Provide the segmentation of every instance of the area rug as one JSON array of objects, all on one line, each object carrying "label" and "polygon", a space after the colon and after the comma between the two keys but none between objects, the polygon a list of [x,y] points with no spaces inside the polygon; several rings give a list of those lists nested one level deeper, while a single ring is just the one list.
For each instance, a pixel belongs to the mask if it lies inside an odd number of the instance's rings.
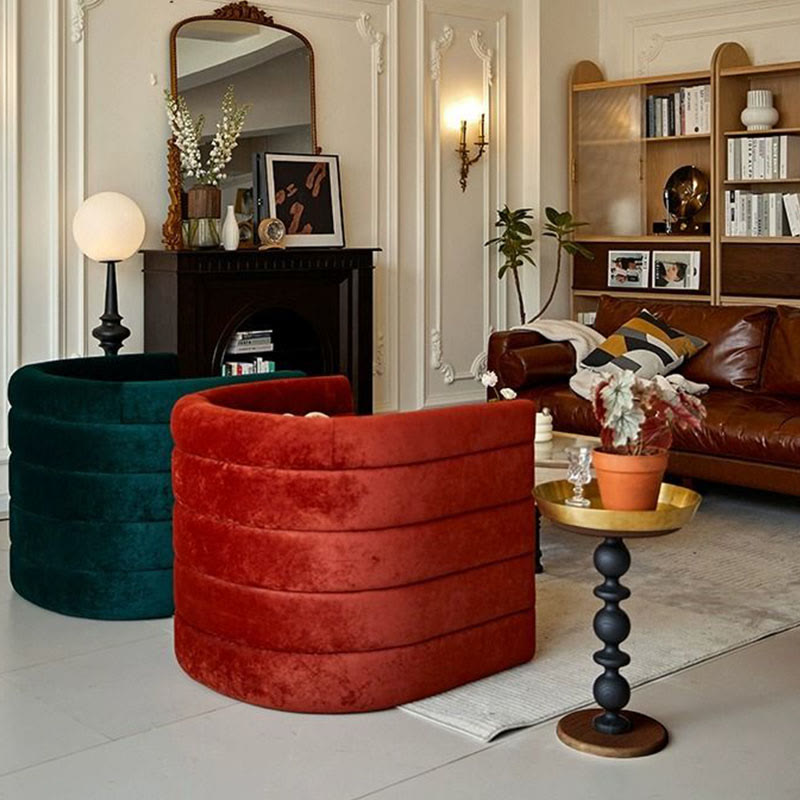
[{"label": "area rug", "polygon": [[[633,660],[622,672],[633,686],[639,686],[780,631],[800,625],[800,502],[791,498],[716,488],[706,493],[695,520],[681,531],[660,538],[627,540],[633,564],[622,582],[632,590],[632,597],[621,604],[632,620],[632,633],[622,646]],[[487,742],[503,732],[540,723],[592,702],[591,686],[600,669],[590,657],[601,646],[591,629],[593,616],[602,603],[591,594],[600,579],[591,562],[596,540],[565,532],[545,522],[542,527],[542,545],[546,574],[537,576],[536,623],[537,648],[535,658],[527,664],[401,708],[406,711]]]}]

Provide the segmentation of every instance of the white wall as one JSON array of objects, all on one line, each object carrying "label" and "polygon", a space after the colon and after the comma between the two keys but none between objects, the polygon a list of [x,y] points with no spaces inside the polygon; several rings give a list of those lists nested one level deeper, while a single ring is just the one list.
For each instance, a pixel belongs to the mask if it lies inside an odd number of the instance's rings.
[{"label": "white wall", "polygon": [[798,60],[797,40],[800,35],[800,3],[796,0],[672,0],[667,9],[661,0],[604,0],[600,4],[600,63],[610,80],[631,75],[647,75],[708,68],[716,45],[726,41],[737,41],[747,49],[754,63],[769,63]]},{"label": "white wall", "polygon": [[[378,246],[375,298],[375,402],[377,411],[479,400],[484,394],[475,377],[482,367],[488,333],[515,321],[513,300],[496,280],[497,256],[482,245],[491,234],[498,205],[539,207],[541,202],[560,204],[565,192],[563,119],[566,113],[565,77],[568,61],[597,52],[595,0],[326,0],[283,0],[266,11],[309,37],[316,56],[319,141],[326,151],[340,154],[348,244]],[[145,247],[159,247],[166,206],[165,144],[168,133],[161,92],[168,83],[168,34],[178,19],[212,12],[219,0],[0,0],[0,57],[3,116],[0,185],[0,332],[0,373],[4,383],[17,364],[98,351],[90,334],[102,307],[103,269],[81,257],[71,240],[70,221],[82,198],[100,190],[122,190],[142,206],[149,227]],[[459,191],[455,133],[445,130],[439,118],[449,103],[467,93],[483,100],[489,111],[489,150],[471,172],[466,194]],[[133,333],[123,352],[139,351],[143,343],[142,258],[137,256],[119,267],[120,310]],[[537,304],[548,257],[542,273],[530,271],[524,284],[530,312]],[[0,509],[5,491],[5,419],[0,424]],[[17,80],[23,103],[13,102]],[[15,159],[15,134],[19,139],[21,160]],[[13,202],[17,179],[21,202]]]}]

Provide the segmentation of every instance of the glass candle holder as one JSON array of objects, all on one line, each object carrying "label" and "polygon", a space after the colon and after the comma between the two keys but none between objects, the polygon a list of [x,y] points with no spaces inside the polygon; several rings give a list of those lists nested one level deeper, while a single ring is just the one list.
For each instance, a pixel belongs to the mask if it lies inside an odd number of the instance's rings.
[{"label": "glass candle holder", "polygon": [[575,446],[566,449],[568,464],[567,480],[573,487],[573,496],[564,500],[567,505],[582,507],[590,507],[590,501],[583,496],[583,489],[591,480],[591,454],[593,449],[589,446]]}]

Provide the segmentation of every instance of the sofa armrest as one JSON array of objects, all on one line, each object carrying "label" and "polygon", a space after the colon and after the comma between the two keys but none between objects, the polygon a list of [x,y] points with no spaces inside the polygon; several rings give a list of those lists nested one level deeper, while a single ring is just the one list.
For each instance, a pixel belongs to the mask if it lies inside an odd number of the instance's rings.
[{"label": "sofa armrest", "polygon": [[575,371],[575,356],[573,348],[565,342],[549,342],[537,333],[526,331],[506,331],[492,334],[490,338],[488,357],[488,368],[496,372],[501,386],[517,389],[571,377]]}]

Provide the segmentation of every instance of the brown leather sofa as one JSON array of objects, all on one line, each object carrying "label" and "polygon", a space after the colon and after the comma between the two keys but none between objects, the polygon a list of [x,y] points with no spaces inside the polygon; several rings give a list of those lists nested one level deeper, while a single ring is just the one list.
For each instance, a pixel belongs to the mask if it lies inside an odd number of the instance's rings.
[{"label": "brown leather sofa", "polygon": [[[674,327],[706,339],[709,344],[679,370],[690,380],[710,384],[711,390],[703,397],[708,417],[700,431],[677,432],[670,456],[670,474],[780,492],[800,496],[800,309],[783,306],[706,306],[688,303],[667,303],[620,299],[605,295],[601,297],[594,327],[606,337],[645,307]],[[548,342],[532,331],[504,331],[490,336],[488,367],[499,375],[500,386],[513,388],[522,397],[534,400],[538,408],[549,407],[553,413],[555,430],[587,434],[599,432],[589,403],[573,393],[566,383],[575,370],[574,352],[568,344]]]}]

